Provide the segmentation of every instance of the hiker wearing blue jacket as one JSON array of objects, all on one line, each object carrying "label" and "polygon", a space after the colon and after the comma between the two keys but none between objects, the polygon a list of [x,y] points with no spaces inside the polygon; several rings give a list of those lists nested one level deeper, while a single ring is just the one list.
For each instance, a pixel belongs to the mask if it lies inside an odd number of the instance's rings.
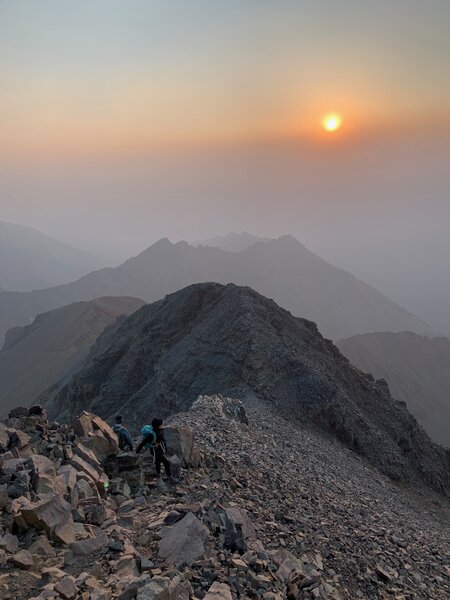
[{"label": "hiker wearing blue jacket", "polygon": [[142,439],[135,451],[139,454],[144,447],[144,446],[150,449],[150,451],[154,453],[155,459],[155,467],[157,476],[160,476],[161,472],[161,464],[163,464],[168,477],[171,477],[171,466],[169,461],[165,456],[166,449],[165,444],[163,428],[163,420],[156,418],[152,420],[152,425],[146,425],[142,428],[141,433]]},{"label": "hiker wearing blue jacket", "polygon": [[112,430],[118,435],[119,448],[124,451],[128,447],[130,451],[133,451],[133,441],[128,429],[123,426],[122,421],[123,423],[123,418],[121,415],[117,415],[115,419],[116,422],[112,428]]}]

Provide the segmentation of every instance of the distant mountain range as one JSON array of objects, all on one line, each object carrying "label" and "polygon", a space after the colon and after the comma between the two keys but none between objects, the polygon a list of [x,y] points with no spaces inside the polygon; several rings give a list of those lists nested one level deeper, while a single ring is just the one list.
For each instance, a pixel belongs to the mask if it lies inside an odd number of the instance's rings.
[{"label": "distant mountain range", "polygon": [[68,305],[38,316],[30,326],[12,328],[8,333],[3,349],[0,353],[0,418],[4,417],[12,407],[19,405],[29,405],[37,400],[38,396],[55,382],[63,378],[85,358],[91,345],[109,324],[113,322],[121,315],[129,315],[142,306],[143,302],[134,298],[114,297],[112,298],[101,298],[88,302],[80,302]]},{"label": "distant mountain range", "polygon": [[17,291],[29,291],[40,288],[44,288],[72,281],[104,265],[104,261],[93,255],[58,241],[34,229],[20,225],[2,222],[0,220],[0,285],[4,290]]},{"label": "distant mountain range", "polygon": [[110,418],[120,410],[136,428],[154,415],[166,416],[189,408],[199,395],[219,393],[232,397],[261,399],[270,402],[275,410],[290,417],[314,423],[366,458],[382,471],[397,480],[406,480],[417,477],[441,491],[449,493],[449,453],[432,442],[403,404],[392,399],[385,385],[374,384],[373,380],[353,367],[331,342],[321,336],[314,323],[297,318],[249,288],[208,283],[190,286],[150,305],[146,305],[125,320],[112,325],[98,339],[87,358],[67,382],[47,396],[46,408],[53,418],[69,420],[84,409]]},{"label": "distant mountain range", "polygon": [[134,296],[150,302],[163,298],[167,294],[193,283],[211,281],[247,285],[272,299],[295,315],[304,317],[316,322],[324,336],[337,339],[364,332],[409,330],[424,334],[430,330],[426,324],[394,303],[370,286],[362,282],[347,272],[332,265],[311,252],[297,240],[290,236],[284,236],[277,239],[256,243],[239,252],[231,252],[213,247],[194,247],[185,242],[173,244],[167,239],[162,239],[137,256],[114,268],[106,268],[91,273],[69,284],[26,293],[0,292],[0,339],[11,326],[29,324],[37,314],[74,302],[105,296]]},{"label": "distant mountain range", "polygon": [[236,233],[232,232],[225,235],[198,241],[190,243],[195,247],[202,246],[215,247],[232,252],[239,252],[258,242],[263,242],[271,240],[268,238],[260,237],[246,232]]},{"label": "distant mountain range", "polygon": [[409,332],[401,333],[377,333],[360,335],[339,341],[337,344],[342,353],[356,366],[365,372],[370,373],[376,378],[382,378],[386,380],[394,397],[405,402],[411,412],[419,421],[432,439],[450,448],[450,339],[442,337],[432,339]]}]

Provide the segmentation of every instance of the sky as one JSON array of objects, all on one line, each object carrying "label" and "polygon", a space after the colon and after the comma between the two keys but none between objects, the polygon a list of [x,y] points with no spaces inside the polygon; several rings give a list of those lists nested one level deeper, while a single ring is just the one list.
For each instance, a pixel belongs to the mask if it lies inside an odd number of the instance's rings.
[{"label": "sky", "polygon": [[[328,260],[353,272],[417,314],[450,331],[450,168],[450,2],[446,0],[239,0],[88,0],[0,0],[0,219],[30,225],[74,245],[104,254],[114,262],[136,253],[161,237],[192,240],[244,229],[267,237],[290,233]],[[326,134],[320,123],[328,112],[342,115],[342,129]]]}]

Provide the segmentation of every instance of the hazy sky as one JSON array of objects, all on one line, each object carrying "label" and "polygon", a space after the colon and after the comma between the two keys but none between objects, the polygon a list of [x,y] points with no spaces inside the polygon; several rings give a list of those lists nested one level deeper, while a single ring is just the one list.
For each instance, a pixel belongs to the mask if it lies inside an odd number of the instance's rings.
[{"label": "hazy sky", "polygon": [[[0,0],[0,219],[27,224],[82,247],[122,258],[163,237],[191,240],[242,229],[269,236],[290,232],[327,259],[348,269],[418,313],[450,326],[450,28],[450,0],[194,0],[38,0]],[[321,117],[330,111],[342,114],[343,129],[330,135],[321,129]]]}]

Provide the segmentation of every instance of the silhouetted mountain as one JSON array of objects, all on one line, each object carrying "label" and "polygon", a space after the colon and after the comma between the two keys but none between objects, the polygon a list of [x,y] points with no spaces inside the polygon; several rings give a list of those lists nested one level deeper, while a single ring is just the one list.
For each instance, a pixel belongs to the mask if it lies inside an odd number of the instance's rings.
[{"label": "silhouetted mountain", "polygon": [[142,306],[143,302],[134,298],[115,297],[111,298],[100,298],[94,301],[71,304],[37,316],[32,324],[24,327],[17,327],[7,332],[4,346],[0,354],[0,417],[5,416],[11,408],[17,405],[30,405],[46,389],[56,381],[61,379],[85,358],[89,348],[106,326],[113,322],[121,315],[129,315]]},{"label": "silhouetted mountain", "polygon": [[39,313],[73,302],[104,296],[129,295],[152,302],[193,283],[211,281],[248,285],[274,300],[295,314],[315,321],[324,335],[337,339],[358,333],[386,330],[394,331],[411,330],[423,333],[427,331],[427,325],[352,275],[331,265],[306,249],[301,243],[288,235],[278,239],[256,243],[241,252],[234,253],[211,247],[193,247],[183,241],[173,245],[168,239],[162,239],[137,256],[114,268],[101,269],[69,284],[29,293],[0,293],[0,336],[13,326],[27,324]]},{"label": "silhouetted mountain", "polygon": [[47,407],[52,418],[67,419],[85,409],[110,418],[118,409],[137,424],[156,414],[163,416],[188,408],[200,394],[220,393],[239,398],[254,397],[268,401],[292,419],[303,419],[314,423],[369,459],[378,468],[397,480],[419,477],[441,491],[449,491],[450,454],[432,442],[403,404],[391,398],[385,385],[379,385],[351,365],[332,343],[321,336],[314,323],[297,318],[249,288],[209,283],[193,285],[141,309],[127,319],[108,328],[95,343],[87,359],[65,386],[47,398]]},{"label": "silhouetted mountain", "polygon": [[269,241],[269,238],[260,237],[246,232],[236,233],[232,232],[228,234],[194,242],[190,245],[197,247],[200,246],[217,247],[227,251],[235,252],[239,252],[258,242],[265,241]]},{"label": "silhouetted mountain", "polygon": [[102,262],[99,258],[56,240],[32,228],[0,221],[0,280],[2,288],[13,291],[29,291],[69,282],[102,266]]},{"label": "silhouetted mountain", "polygon": [[436,338],[429,338],[409,332],[401,333],[377,333],[360,335],[339,341],[337,344],[341,351],[356,366],[363,371],[370,373],[377,378],[382,378],[386,380],[394,397],[405,402],[411,412],[435,441],[450,448],[450,339],[442,337]]}]

